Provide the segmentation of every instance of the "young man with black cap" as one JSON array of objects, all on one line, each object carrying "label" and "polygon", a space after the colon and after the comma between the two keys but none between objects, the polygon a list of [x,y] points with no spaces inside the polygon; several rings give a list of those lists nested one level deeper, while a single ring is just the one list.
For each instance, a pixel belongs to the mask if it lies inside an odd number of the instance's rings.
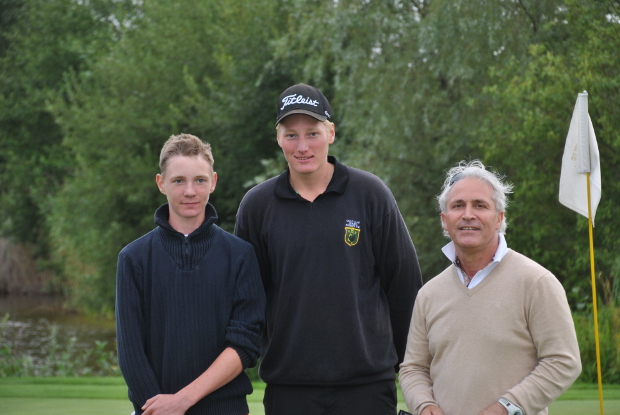
[{"label": "young man with black cap", "polygon": [[317,415],[321,414],[394,415],[396,410],[395,372],[403,358],[414,300],[422,282],[417,256],[406,226],[390,191],[380,179],[367,172],[344,166],[328,155],[329,146],[335,141],[335,131],[329,102],[319,90],[309,85],[299,84],[286,89],[280,96],[276,123],[277,141],[288,163],[288,169],[281,174],[251,189],[241,203],[237,216],[236,235],[250,242],[255,248],[267,297],[266,329],[263,336],[263,358],[259,373],[267,385],[264,402],[267,415]]}]

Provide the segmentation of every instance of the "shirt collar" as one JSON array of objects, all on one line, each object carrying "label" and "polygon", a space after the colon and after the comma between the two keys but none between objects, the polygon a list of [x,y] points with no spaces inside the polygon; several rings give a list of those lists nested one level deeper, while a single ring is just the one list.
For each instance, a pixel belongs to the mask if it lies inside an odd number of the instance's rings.
[{"label": "shirt collar", "polygon": [[[499,238],[499,245],[493,258],[492,262],[500,262],[508,251],[507,243],[504,235],[498,232]],[[456,258],[456,251],[455,246],[453,241],[451,241],[443,247],[442,251],[447,258],[453,263],[455,262]]]},{"label": "shirt collar", "polygon": [[[327,158],[328,162],[334,164],[334,172],[330,181],[324,193],[335,192],[335,193],[344,194],[348,180],[348,172],[346,166],[338,162],[334,156],[328,156]],[[280,198],[291,199],[297,199],[299,196],[292,187],[290,183],[290,172],[288,168],[277,178],[275,190],[275,195]]]},{"label": "shirt collar", "polygon": [[[168,203],[167,203],[160,206],[156,211],[154,216],[154,220],[157,225],[172,234],[179,235],[183,235],[172,227],[169,222],[170,209]],[[217,221],[218,217],[217,213],[213,205],[207,203],[205,210],[205,217],[202,224],[188,235],[184,235],[193,238],[197,235],[202,233]]]}]

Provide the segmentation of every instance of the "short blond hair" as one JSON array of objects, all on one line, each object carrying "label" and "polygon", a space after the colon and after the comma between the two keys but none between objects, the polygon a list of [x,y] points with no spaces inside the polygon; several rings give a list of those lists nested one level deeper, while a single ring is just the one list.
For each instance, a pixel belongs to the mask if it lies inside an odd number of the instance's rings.
[{"label": "short blond hair", "polygon": [[214,160],[210,144],[202,141],[200,138],[190,134],[171,135],[163,146],[160,155],[159,164],[160,172],[163,176],[170,158],[178,155],[189,156],[197,156],[202,155],[213,168]]}]

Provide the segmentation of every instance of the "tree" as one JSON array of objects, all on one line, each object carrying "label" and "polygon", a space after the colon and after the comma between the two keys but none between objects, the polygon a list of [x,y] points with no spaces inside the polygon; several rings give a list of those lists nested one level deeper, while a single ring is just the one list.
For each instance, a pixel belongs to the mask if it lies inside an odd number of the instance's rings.
[{"label": "tree", "polygon": [[590,296],[589,280],[589,249],[587,241],[587,220],[559,204],[558,194],[561,159],[572,113],[578,93],[587,90],[589,94],[589,108],[601,155],[603,194],[597,213],[594,232],[597,270],[603,284],[620,278],[616,246],[620,236],[617,227],[610,225],[620,212],[617,205],[619,190],[620,140],[617,132],[620,128],[620,114],[617,106],[609,104],[620,100],[620,77],[615,69],[620,63],[620,1],[592,2],[566,1],[562,17],[547,26],[548,33],[561,32],[564,36],[551,36],[540,43],[531,45],[526,66],[512,61],[491,71],[491,80],[485,90],[489,111],[488,117],[480,130],[479,146],[485,157],[517,184],[509,219],[513,222],[510,239],[516,248],[543,264],[557,275],[574,295],[573,301],[585,306]]},{"label": "tree", "polygon": [[[486,156],[479,146],[479,126],[487,116],[487,101],[482,91],[489,81],[489,67],[500,68],[507,63],[526,64],[529,44],[548,35],[544,25],[557,19],[560,2],[537,3],[533,10],[526,9],[523,2],[492,1],[393,1],[371,2],[350,0],[334,2],[295,1],[289,5],[291,18],[287,34],[279,42],[275,59],[280,65],[298,61],[294,75],[300,80],[316,84],[331,98],[337,127],[337,142],[332,150],[350,165],[366,169],[379,175],[393,191],[416,244],[425,277],[430,278],[446,266],[446,261],[439,249],[443,243],[435,198],[439,192],[445,170],[461,160]],[[319,21],[321,30],[316,30]]]},{"label": "tree", "polygon": [[116,256],[123,246],[153,228],[152,213],[164,200],[154,185],[159,149],[168,136],[186,131],[213,143],[219,185],[212,199],[224,228],[231,231],[237,206],[248,185],[278,173],[284,164],[274,139],[274,104],[280,91],[297,82],[316,84],[330,99],[336,122],[337,140],[331,151],[343,162],[378,174],[392,189],[417,247],[424,275],[429,279],[448,264],[439,249],[444,244],[435,200],[446,170],[462,159],[478,158],[508,176],[516,188],[509,214],[508,244],[549,268],[570,288],[577,287],[575,302],[584,300],[588,248],[576,240],[574,230],[583,232],[586,223],[556,201],[561,157],[577,91],[590,92],[590,110],[602,155],[603,193],[595,231],[598,269],[608,280],[620,278],[620,263],[613,249],[619,237],[614,226],[601,226],[617,216],[618,142],[619,115],[612,103],[619,99],[619,1],[552,0],[548,1],[346,0],[319,2],[313,0],[217,2],[118,2],[110,0],[4,0],[0,2],[0,175],[0,233],[41,245],[41,253],[53,245],[54,258],[64,265],[67,289],[75,304],[96,312],[110,313],[113,309]]},{"label": "tree", "polygon": [[50,198],[57,192],[64,179],[71,171],[71,153],[60,145],[64,135],[48,109],[48,100],[54,94],[62,93],[64,86],[64,75],[69,71],[86,71],[95,57],[103,52],[108,44],[114,40],[114,27],[107,18],[122,9],[123,3],[96,1],[81,3],[70,1],[18,0],[5,0],[0,3],[0,19],[2,23],[0,37],[0,143],[0,234],[34,246],[38,255],[44,259],[48,259],[49,247],[48,231],[45,218],[48,211]]},{"label": "tree", "polygon": [[143,5],[141,19],[134,21],[134,29],[126,33],[107,55],[98,60],[91,71],[76,74],[69,79],[67,93],[55,101],[54,112],[65,133],[64,144],[75,155],[76,169],[53,201],[50,225],[57,253],[65,264],[72,298],[76,304],[96,312],[111,313],[114,303],[114,279],[117,254],[125,245],[153,228],[153,211],[165,201],[155,185],[159,152],[165,140],[172,134],[192,133],[212,144],[219,183],[212,199],[220,218],[219,224],[231,231],[238,204],[245,190],[243,184],[262,170],[260,159],[270,156],[276,147],[270,110],[278,92],[272,85],[278,82],[277,72],[264,67],[265,57],[271,54],[270,40],[276,36],[279,19],[275,4],[269,1],[246,1],[232,4],[213,1],[191,2],[163,1]]}]

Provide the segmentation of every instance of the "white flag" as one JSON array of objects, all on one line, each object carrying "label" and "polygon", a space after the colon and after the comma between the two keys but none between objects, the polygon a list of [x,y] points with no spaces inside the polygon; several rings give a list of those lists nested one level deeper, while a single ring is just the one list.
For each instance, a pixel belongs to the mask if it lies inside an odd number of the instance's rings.
[{"label": "white flag", "polygon": [[562,162],[559,196],[560,203],[582,215],[588,217],[586,173],[590,172],[590,182],[592,221],[594,225],[594,219],[601,196],[601,184],[600,161],[597,143],[591,120],[588,113],[587,93],[585,91],[578,96],[566,141]]}]

